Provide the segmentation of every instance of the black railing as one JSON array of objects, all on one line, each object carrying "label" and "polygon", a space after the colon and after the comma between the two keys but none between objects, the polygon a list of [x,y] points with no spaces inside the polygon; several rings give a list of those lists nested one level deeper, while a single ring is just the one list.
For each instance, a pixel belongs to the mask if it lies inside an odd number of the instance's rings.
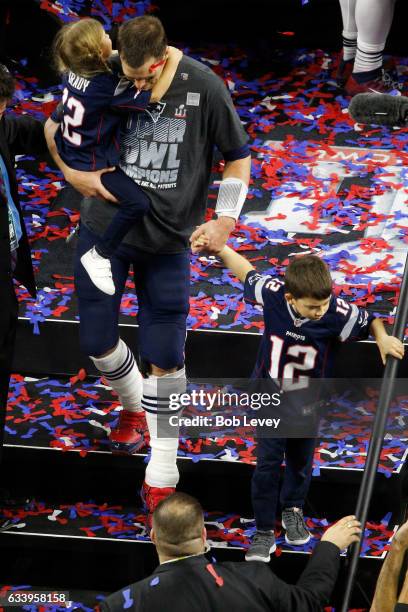
[{"label": "black railing", "polygon": [[[399,360],[391,356],[387,356],[377,408],[372,430],[368,452],[362,480],[359,492],[355,514],[357,518],[362,524],[363,534],[367,520],[368,511],[371,499],[378,466],[390,407]],[[405,266],[393,331],[394,336],[403,341],[405,329],[408,318],[408,258]],[[341,612],[347,612],[352,592],[363,539],[359,542],[349,547],[345,592]]]}]

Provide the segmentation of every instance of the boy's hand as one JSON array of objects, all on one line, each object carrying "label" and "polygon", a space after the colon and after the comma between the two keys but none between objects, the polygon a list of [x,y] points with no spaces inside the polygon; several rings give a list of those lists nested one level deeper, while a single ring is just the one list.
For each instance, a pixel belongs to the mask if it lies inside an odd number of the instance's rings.
[{"label": "boy's hand", "polygon": [[197,239],[192,242],[191,247],[192,253],[196,254],[200,252],[206,248],[209,244],[209,239],[205,234],[201,234]]},{"label": "boy's hand", "polygon": [[387,334],[377,339],[377,343],[381,356],[382,361],[385,366],[386,360],[386,356],[390,355],[399,359],[402,359],[404,355],[404,346],[402,342],[394,336],[390,336]]},{"label": "boy's hand", "polygon": [[235,220],[228,217],[221,217],[216,220],[211,220],[204,223],[197,228],[190,237],[190,242],[194,245],[199,238],[203,235],[209,240],[209,242],[205,249],[208,254],[214,255],[218,255],[225,245],[229,236],[229,235],[235,226]]}]

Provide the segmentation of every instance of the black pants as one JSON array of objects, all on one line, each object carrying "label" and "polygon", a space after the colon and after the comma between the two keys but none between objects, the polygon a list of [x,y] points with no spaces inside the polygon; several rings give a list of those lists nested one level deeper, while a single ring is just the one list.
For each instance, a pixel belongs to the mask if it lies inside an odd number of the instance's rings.
[{"label": "black pants", "polygon": [[0,311],[0,464],[2,459],[5,419],[10,376],[14,349],[18,310],[18,306],[11,278],[9,283],[0,283],[0,302],[1,306]]}]

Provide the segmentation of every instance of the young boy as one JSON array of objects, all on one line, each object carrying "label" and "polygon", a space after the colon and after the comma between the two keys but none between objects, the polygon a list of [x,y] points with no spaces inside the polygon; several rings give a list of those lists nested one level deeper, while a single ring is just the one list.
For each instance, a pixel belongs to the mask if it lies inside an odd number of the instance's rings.
[{"label": "young boy", "polygon": [[[228,247],[224,247],[219,255],[224,263],[244,284],[244,300],[263,306],[265,329],[257,359],[254,376],[278,381],[284,392],[306,390],[309,378],[320,378],[330,376],[330,348],[337,341],[361,340],[367,338],[370,332],[375,338],[384,364],[388,354],[401,359],[404,354],[404,345],[396,338],[388,335],[381,320],[332,294],[332,281],[329,270],[324,262],[316,256],[308,255],[295,258],[287,268],[284,280],[259,274],[247,260]],[[282,512],[282,524],[286,532],[285,537],[287,544],[302,545],[310,541],[311,535],[305,524],[302,509],[310,485],[315,445],[315,440],[311,438],[286,438],[282,439],[259,437],[257,444],[257,462],[252,481],[252,499],[257,529],[245,559],[270,562],[270,555],[276,548],[274,529],[279,496],[279,482],[280,470],[284,457],[286,465],[280,496]],[[201,244],[193,244],[193,251],[197,251]]]}]

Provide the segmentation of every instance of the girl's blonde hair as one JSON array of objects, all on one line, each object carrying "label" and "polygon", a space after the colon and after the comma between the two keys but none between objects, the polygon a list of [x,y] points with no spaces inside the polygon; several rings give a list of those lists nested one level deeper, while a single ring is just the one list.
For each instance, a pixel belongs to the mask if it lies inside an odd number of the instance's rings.
[{"label": "girl's blonde hair", "polygon": [[104,31],[101,23],[94,19],[90,18],[85,18],[78,21],[63,26],[57,34],[54,40],[53,46],[54,60],[57,71],[61,73],[71,71],[81,76],[89,78],[103,72],[109,71],[109,68],[102,56],[101,49]]}]

